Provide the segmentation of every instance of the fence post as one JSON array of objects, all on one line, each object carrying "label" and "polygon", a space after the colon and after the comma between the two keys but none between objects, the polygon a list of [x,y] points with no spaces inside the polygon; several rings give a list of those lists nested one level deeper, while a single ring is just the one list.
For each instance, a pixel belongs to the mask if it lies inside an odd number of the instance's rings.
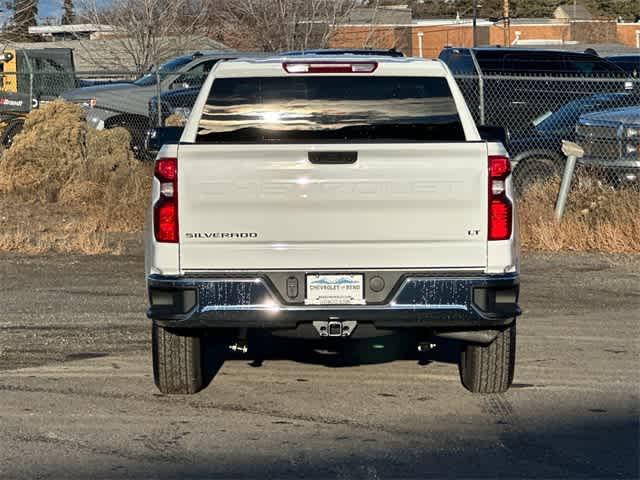
[{"label": "fence post", "polygon": [[473,50],[471,50],[470,55],[474,64],[476,70],[478,74],[478,84],[479,104],[478,106],[479,110],[479,117],[481,125],[485,125],[485,113],[484,90],[484,83],[483,72]]},{"label": "fence post", "polygon": [[160,99],[161,91],[161,78],[158,66],[157,65],[155,70],[156,80],[156,106],[157,112],[156,125],[158,128],[162,127],[161,97]]},{"label": "fence post", "polygon": [[584,151],[581,146],[573,142],[562,140],[562,151],[567,158],[563,176],[555,208],[555,215],[556,221],[560,221],[564,213],[567,199],[573,177],[574,172],[577,159],[583,157]]},{"label": "fence post", "polygon": [[483,126],[486,124],[485,119],[485,109],[484,84],[484,80],[482,72],[480,72],[479,79],[479,99],[480,121]]},{"label": "fence post", "polygon": [[[23,51],[23,53],[29,73],[29,111],[33,110],[33,79],[34,81],[32,65],[28,55],[27,51]],[[17,71],[16,73],[16,86],[17,84]]]}]

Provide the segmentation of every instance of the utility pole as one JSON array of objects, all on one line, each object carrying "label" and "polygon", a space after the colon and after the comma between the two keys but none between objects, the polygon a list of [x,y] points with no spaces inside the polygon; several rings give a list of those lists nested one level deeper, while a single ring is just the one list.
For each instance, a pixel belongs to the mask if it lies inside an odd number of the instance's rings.
[{"label": "utility pole", "polygon": [[504,46],[507,47],[511,44],[510,38],[510,0],[503,0],[503,24]]}]

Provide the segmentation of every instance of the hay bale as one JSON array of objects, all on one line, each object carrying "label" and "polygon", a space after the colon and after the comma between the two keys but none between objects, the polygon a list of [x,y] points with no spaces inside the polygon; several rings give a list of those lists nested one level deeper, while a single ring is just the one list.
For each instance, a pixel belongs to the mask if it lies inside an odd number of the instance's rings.
[{"label": "hay bale", "polygon": [[[75,177],[84,167],[86,159],[86,143],[87,127],[82,111],[79,106],[59,101],[54,101],[27,115],[23,130],[14,137],[11,148],[3,152],[0,162],[0,167],[7,175],[2,186],[5,191],[20,190],[30,197],[34,195],[45,201],[56,200],[55,191],[59,190],[69,179]],[[46,188],[40,188],[46,181]]]},{"label": "hay bale", "polygon": [[[122,184],[130,174],[138,169],[138,163],[130,150],[130,136],[126,129],[120,128],[98,131],[89,128],[79,106],[58,100],[44,105],[41,109],[33,111],[26,117],[23,130],[15,138],[10,148],[0,156],[0,168],[8,174],[0,189],[7,191],[19,191],[23,197],[48,202],[54,202],[62,199],[66,202],[89,200],[90,193],[101,194],[111,183]],[[90,185],[88,191],[82,190]]]},{"label": "hay bale", "polygon": [[30,237],[27,241],[15,235],[22,247],[6,240],[0,242],[0,248],[27,251],[34,245],[49,245],[48,249],[60,251],[94,251],[93,247],[87,250],[85,243],[75,241],[86,237],[88,232],[98,238],[109,232],[133,232],[142,230],[145,209],[151,184],[152,165],[137,161],[130,149],[130,133],[122,127],[97,132],[89,127],[79,106],[61,101],[54,101],[31,113],[26,117],[23,131],[15,136],[10,148],[4,151],[0,157],[0,170],[4,173],[0,178],[0,206],[9,222],[19,223],[30,222]]}]

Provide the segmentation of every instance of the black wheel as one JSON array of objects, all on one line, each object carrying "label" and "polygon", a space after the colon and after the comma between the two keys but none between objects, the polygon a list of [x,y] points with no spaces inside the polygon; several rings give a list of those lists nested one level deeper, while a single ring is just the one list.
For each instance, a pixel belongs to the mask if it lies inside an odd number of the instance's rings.
[{"label": "black wheel", "polygon": [[204,351],[202,337],[198,335],[189,335],[163,328],[153,323],[152,328],[152,349],[154,380],[156,385],[161,392],[167,394],[194,394],[203,389],[205,385],[203,374],[203,355]]},{"label": "black wheel", "polygon": [[538,182],[545,182],[559,175],[559,171],[555,163],[550,159],[541,158],[539,159],[529,159],[520,161],[514,169],[513,173],[514,191],[519,196],[523,195],[530,186]]},{"label": "black wheel", "polygon": [[10,122],[2,134],[0,141],[0,151],[10,148],[12,144],[14,138],[17,134],[21,132],[24,126],[24,119],[15,119],[10,121]]},{"label": "black wheel", "polygon": [[507,391],[513,382],[516,353],[516,325],[515,320],[512,325],[501,332],[492,343],[485,345],[468,344],[462,350],[459,361],[459,370],[463,386],[468,390],[474,393],[501,393]]}]

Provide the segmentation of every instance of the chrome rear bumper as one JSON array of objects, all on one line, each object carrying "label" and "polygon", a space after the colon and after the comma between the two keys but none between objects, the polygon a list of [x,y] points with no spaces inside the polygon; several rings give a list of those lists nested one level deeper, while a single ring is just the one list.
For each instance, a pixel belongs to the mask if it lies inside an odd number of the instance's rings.
[{"label": "chrome rear bumper", "polygon": [[150,305],[147,316],[164,327],[197,328],[215,327],[228,328],[263,328],[267,329],[294,328],[300,323],[321,320],[354,320],[373,323],[377,327],[489,327],[509,324],[520,312],[518,305],[519,280],[516,274],[496,276],[483,275],[458,277],[417,274],[408,273],[400,278],[385,301],[373,304],[357,305],[307,305],[303,303],[287,303],[266,276],[258,275],[242,277],[204,278],[166,277],[152,275],[147,278]]}]

